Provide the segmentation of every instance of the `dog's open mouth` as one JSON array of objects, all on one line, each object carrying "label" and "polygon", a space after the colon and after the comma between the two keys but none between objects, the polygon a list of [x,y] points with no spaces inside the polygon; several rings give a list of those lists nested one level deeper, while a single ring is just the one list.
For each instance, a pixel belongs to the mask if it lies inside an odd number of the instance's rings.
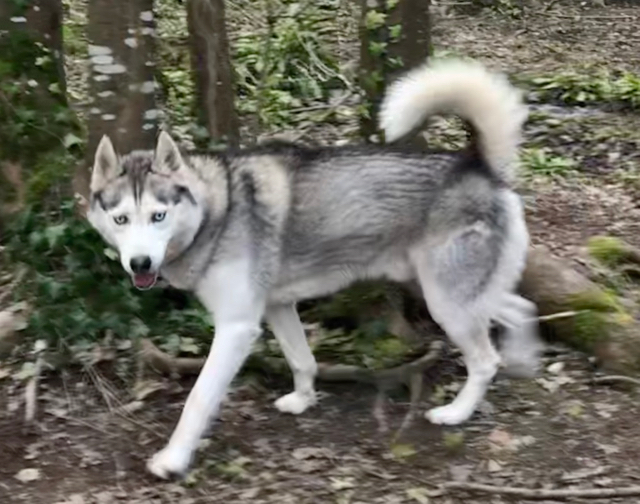
[{"label": "dog's open mouth", "polygon": [[156,283],[157,279],[157,273],[143,273],[141,274],[134,274],[132,278],[135,287],[141,290],[151,289]]}]

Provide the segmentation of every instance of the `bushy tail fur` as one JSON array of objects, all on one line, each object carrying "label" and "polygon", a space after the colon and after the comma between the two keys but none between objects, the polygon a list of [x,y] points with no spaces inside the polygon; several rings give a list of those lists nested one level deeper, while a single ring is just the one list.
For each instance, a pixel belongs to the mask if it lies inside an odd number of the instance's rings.
[{"label": "bushy tail fur", "polygon": [[409,133],[420,125],[428,116],[444,112],[456,114],[471,124],[475,131],[480,152],[489,167],[503,180],[513,181],[518,163],[518,151],[522,127],[528,115],[527,107],[523,104],[521,92],[510,84],[505,76],[491,72],[479,63],[450,59],[437,61],[412,70],[390,85],[382,103],[379,117],[380,127],[385,133],[386,140],[391,142]]}]

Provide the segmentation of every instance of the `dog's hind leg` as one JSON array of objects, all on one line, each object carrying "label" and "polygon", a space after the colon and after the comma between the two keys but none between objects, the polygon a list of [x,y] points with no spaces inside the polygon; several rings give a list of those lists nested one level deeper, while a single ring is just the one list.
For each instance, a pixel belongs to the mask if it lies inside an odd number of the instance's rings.
[{"label": "dog's hind leg", "polygon": [[470,418],[483,398],[500,365],[500,356],[492,344],[489,334],[489,314],[485,312],[482,297],[487,295],[482,280],[495,266],[485,253],[490,235],[472,229],[468,232],[462,232],[443,243],[432,246],[425,244],[411,254],[430,314],[462,352],[467,371],[467,381],[451,404],[429,410],[425,416],[433,423],[453,425],[461,423]]},{"label": "dog's hind leg", "polygon": [[447,316],[440,312],[433,318],[440,318],[440,324],[452,341],[460,348],[467,371],[467,379],[461,390],[450,404],[432,409],[426,413],[426,418],[433,423],[440,424],[455,425],[463,422],[470,418],[484,397],[488,387],[497,372],[500,362],[500,358],[489,337],[487,321],[471,313],[464,313],[464,307],[455,316],[451,311]]},{"label": "dog's hind leg", "polygon": [[534,303],[516,294],[506,294],[497,314],[494,319],[504,326],[505,333],[502,339],[500,351],[505,367],[505,373],[511,376],[528,378],[536,375],[539,369],[540,356],[544,347],[538,333],[537,309]]},{"label": "dog's hind leg", "polygon": [[275,403],[276,408],[282,412],[294,414],[299,414],[317,403],[317,399],[314,387],[314,382],[317,371],[317,364],[308,344],[304,330],[294,305],[293,304],[268,306],[265,317],[282,349],[293,375],[294,385],[294,391],[279,398]]}]

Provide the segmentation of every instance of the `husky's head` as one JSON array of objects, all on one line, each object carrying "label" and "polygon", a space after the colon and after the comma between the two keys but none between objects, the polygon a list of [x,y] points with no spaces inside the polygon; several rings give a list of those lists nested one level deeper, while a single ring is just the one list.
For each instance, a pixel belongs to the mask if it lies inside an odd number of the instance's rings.
[{"label": "husky's head", "polygon": [[91,198],[88,219],[108,243],[118,251],[124,269],[131,275],[134,285],[141,290],[151,288],[156,282],[159,270],[164,261],[180,254],[193,240],[203,220],[203,183],[196,173],[183,159],[177,146],[167,133],[161,132],[155,151],[134,151],[123,157],[117,155],[111,141],[107,136],[103,137],[96,151],[91,181]]}]

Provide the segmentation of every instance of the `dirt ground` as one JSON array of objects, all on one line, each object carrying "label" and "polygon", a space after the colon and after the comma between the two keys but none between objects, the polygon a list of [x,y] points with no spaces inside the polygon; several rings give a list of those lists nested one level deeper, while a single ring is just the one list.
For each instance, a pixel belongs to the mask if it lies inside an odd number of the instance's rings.
[{"label": "dirt ground", "polygon": [[[140,403],[119,404],[112,390],[114,383],[94,375],[74,376],[44,384],[40,398],[41,418],[34,428],[25,432],[21,404],[22,388],[4,387],[0,401],[0,445],[3,463],[0,467],[0,502],[31,503],[234,503],[401,503],[405,502],[462,503],[505,502],[494,496],[472,497],[463,493],[441,494],[437,485],[450,480],[530,487],[591,488],[633,485],[639,477],[636,464],[640,453],[640,427],[637,420],[640,410],[636,393],[591,383],[593,372],[583,355],[559,353],[549,357],[544,375],[535,381],[497,380],[478,414],[462,428],[440,428],[419,417],[391,450],[391,440],[409,406],[402,394],[386,401],[383,418],[374,412],[376,390],[350,385],[323,387],[322,405],[298,417],[279,414],[271,404],[285,385],[269,391],[253,386],[238,387],[231,395],[211,438],[204,441],[193,472],[184,484],[155,481],[143,471],[145,459],[163,444],[179,415],[189,383],[168,385]],[[451,392],[460,381],[460,372],[444,372],[436,381]],[[433,404],[432,394],[425,394],[422,410]],[[630,498],[595,502],[635,502]]]},{"label": "dirt ground", "polygon": [[[37,424],[24,428],[23,389],[6,377],[0,384],[0,504],[9,503],[245,503],[430,503],[441,504],[527,502],[521,499],[440,490],[445,481],[465,481],[534,488],[588,488],[621,487],[639,484],[640,406],[635,389],[594,383],[595,371],[586,356],[551,348],[546,357],[545,371],[537,380],[496,380],[479,413],[460,429],[432,426],[420,416],[392,451],[391,438],[408,409],[408,397],[404,392],[387,399],[383,416],[374,410],[376,390],[353,385],[321,386],[324,395],[318,407],[298,417],[282,415],[272,405],[274,398],[287,391],[287,383],[277,382],[273,387],[239,386],[230,396],[210,437],[203,444],[193,471],[184,483],[154,481],[144,470],[145,460],[161,447],[177,420],[191,382],[156,381],[160,388],[141,401],[134,401],[123,383],[103,377],[95,370],[42,380]],[[533,239],[568,257],[580,257],[586,239],[595,234],[615,234],[640,247],[638,187],[632,182],[639,172],[640,118],[636,115],[596,111],[586,120],[567,121],[559,130],[537,123],[527,129],[527,139],[540,138],[556,151],[579,158],[581,176],[532,182],[523,188]],[[640,72],[640,8],[591,6],[529,11],[522,21],[484,14],[471,17],[450,13],[437,19],[433,40],[439,47],[458,51],[513,71],[544,73],[591,64]],[[446,390],[448,399],[465,376],[460,366],[448,361],[429,377],[431,392],[425,391],[421,414]],[[595,503],[638,502],[639,497],[591,500]]]}]

